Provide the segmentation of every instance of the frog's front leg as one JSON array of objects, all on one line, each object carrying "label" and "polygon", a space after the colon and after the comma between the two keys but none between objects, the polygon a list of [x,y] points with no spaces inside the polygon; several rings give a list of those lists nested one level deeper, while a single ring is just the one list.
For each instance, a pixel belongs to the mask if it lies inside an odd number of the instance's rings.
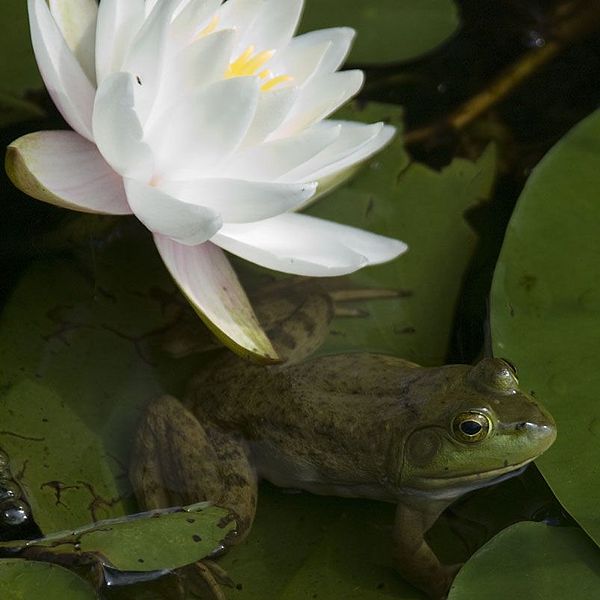
[{"label": "frog's front leg", "polygon": [[130,478],[138,501],[143,508],[148,509],[186,505],[206,500],[230,510],[236,515],[237,531],[236,543],[245,537],[254,519],[257,493],[257,478],[248,458],[248,453],[245,442],[236,434],[224,431],[210,423],[202,423],[176,399],[170,396],[163,396],[149,405],[136,432],[130,472]]},{"label": "frog's front leg", "polygon": [[395,567],[406,580],[429,595],[434,600],[441,600],[446,598],[449,587],[461,565],[454,565],[450,566],[442,564],[425,539],[424,536],[450,502],[446,500],[440,501],[427,499],[422,502],[411,498],[401,499],[397,507],[394,528],[394,559]]}]

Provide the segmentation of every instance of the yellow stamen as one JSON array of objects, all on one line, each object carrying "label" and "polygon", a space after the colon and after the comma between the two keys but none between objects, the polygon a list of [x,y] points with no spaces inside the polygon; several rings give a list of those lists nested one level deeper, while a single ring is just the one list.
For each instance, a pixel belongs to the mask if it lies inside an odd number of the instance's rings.
[{"label": "yellow stamen", "polygon": [[272,71],[267,68],[260,70],[275,54],[274,50],[264,51],[254,55],[255,47],[251,44],[246,50],[237,57],[234,61],[230,63],[225,74],[225,78],[256,75],[265,82],[261,86],[261,91],[268,91],[281,84],[293,80],[293,77],[286,75],[273,76]]},{"label": "yellow stamen", "polygon": [[286,82],[293,81],[293,77],[286,75],[279,75],[269,80],[261,86],[261,91],[268,91],[281,84]]},{"label": "yellow stamen", "polygon": [[219,20],[219,16],[215,14],[209,22],[207,26],[197,33],[194,39],[196,40],[201,38],[214,32],[218,26]]},{"label": "yellow stamen", "polygon": [[247,62],[245,66],[242,69],[242,75],[251,75],[255,74],[257,70],[261,68],[266,62],[272,58],[275,53],[274,49],[268,51],[264,51],[258,54],[253,58]]},{"label": "yellow stamen", "polygon": [[230,78],[235,77],[242,75],[242,71],[248,61],[254,52],[254,46],[251,45],[234,61],[230,64],[225,75],[226,78]]}]

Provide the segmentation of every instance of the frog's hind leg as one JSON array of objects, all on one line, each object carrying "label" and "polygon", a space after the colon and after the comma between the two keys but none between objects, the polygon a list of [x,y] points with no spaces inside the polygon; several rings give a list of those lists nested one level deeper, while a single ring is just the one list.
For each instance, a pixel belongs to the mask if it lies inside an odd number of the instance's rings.
[{"label": "frog's hind leg", "polygon": [[248,458],[248,451],[245,443],[239,436],[222,430],[211,424],[203,424],[174,397],[164,395],[149,405],[136,432],[130,470],[130,478],[138,501],[143,508],[148,509],[186,505],[206,500],[232,511],[236,516],[238,536],[232,542],[236,543],[242,540],[249,530],[255,515],[257,492],[257,478]]}]

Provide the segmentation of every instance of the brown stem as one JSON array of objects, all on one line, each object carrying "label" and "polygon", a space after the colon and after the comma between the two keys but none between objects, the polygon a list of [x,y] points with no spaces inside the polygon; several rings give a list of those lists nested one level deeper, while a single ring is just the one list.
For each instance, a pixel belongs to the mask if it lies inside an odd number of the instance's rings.
[{"label": "brown stem", "polygon": [[478,117],[511,94],[515,89],[572,43],[600,28],[600,0],[574,0],[560,6],[555,13],[556,24],[553,30],[553,37],[544,46],[530,50],[515,63],[507,68],[484,89],[439,121],[424,127],[407,132],[404,139],[407,145],[420,143],[440,133],[456,132],[463,129]]}]

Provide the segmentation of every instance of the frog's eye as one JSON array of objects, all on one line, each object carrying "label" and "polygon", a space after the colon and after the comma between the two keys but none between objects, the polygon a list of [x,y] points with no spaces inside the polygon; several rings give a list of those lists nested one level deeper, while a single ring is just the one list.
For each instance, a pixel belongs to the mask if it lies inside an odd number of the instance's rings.
[{"label": "frog's eye", "polygon": [[464,442],[477,442],[481,441],[487,437],[492,428],[492,423],[490,419],[485,413],[477,411],[469,411],[458,414],[452,422],[452,430],[457,440]]},{"label": "frog's eye", "polygon": [[518,375],[517,369],[515,365],[509,360],[506,358],[501,358],[501,359],[509,368],[512,372],[515,377],[515,379]]}]

